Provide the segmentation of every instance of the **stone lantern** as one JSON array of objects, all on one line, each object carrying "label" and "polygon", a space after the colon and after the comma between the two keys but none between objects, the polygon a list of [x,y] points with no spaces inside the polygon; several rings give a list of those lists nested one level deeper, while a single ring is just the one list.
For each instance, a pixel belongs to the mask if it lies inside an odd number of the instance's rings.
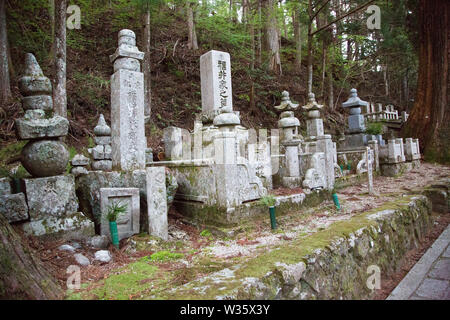
[{"label": "stone lantern", "polygon": [[282,92],[282,101],[280,105],[275,107],[276,110],[281,111],[280,119],[278,122],[278,126],[282,132],[281,144],[285,147],[285,163],[286,171],[282,178],[282,183],[284,187],[293,188],[300,186],[301,182],[300,174],[299,153],[299,145],[301,141],[298,134],[298,128],[300,124],[299,120],[294,115],[294,111],[300,106],[291,102],[287,91]]},{"label": "stone lantern", "polygon": [[364,117],[361,113],[361,107],[367,107],[368,103],[362,100],[358,97],[356,89],[351,89],[350,96],[348,100],[342,104],[343,108],[350,108],[350,115],[348,118],[348,123],[349,129],[348,127],[350,133],[362,133],[366,131]]}]

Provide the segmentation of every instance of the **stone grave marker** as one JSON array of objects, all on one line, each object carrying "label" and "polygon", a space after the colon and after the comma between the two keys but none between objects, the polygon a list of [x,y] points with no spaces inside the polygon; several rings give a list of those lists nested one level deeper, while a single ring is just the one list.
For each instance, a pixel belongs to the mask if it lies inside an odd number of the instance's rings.
[{"label": "stone grave marker", "polygon": [[232,94],[231,71],[231,65],[229,53],[213,50],[211,50],[200,57],[201,88],[202,104],[202,111],[205,112],[220,110],[232,111]]},{"label": "stone grave marker", "polygon": [[100,226],[101,234],[110,237],[109,221],[107,219],[108,208],[114,204],[128,205],[125,213],[120,215],[117,219],[117,223],[119,238],[119,240],[130,237],[135,234],[139,233],[140,219],[140,205],[139,188],[100,188],[100,195],[101,219]]}]

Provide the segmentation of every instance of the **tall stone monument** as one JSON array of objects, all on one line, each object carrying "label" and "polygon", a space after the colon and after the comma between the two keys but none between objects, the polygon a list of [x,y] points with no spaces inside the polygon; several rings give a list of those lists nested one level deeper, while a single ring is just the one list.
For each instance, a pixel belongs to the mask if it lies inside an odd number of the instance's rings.
[{"label": "tall stone monument", "polygon": [[144,53],[139,51],[136,45],[136,37],[134,32],[130,30],[124,29],[119,32],[119,46],[114,54],[110,56],[110,61],[114,63],[114,73],[111,78],[111,113],[112,163],[113,169],[118,170],[130,171],[141,169],[145,169],[146,161],[146,145],[144,115],[144,79],[143,74],[140,70],[140,62],[144,57]]}]

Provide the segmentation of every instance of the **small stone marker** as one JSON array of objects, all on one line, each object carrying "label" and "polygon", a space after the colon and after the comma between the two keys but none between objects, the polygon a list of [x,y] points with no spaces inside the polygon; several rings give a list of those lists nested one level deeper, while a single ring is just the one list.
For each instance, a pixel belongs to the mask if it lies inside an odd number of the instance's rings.
[{"label": "small stone marker", "polygon": [[229,53],[213,50],[206,53],[200,57],[201,88],[202,104],[202,111],[207,112],[215,110],[226,110],[230,112],[232,111],[232,94],[231,71],[231,65]]},{"label": "small stone marker", "polygon": [[111,111],[112,165],[115,169],[128,171],[141,169],[145,169],[145,153],[146,147],[144,113],[144,79],[143,74],[140,70],[140,60],[144,58],[144,53],[140,52],[136,46],[136,37],[133,31],[125,29],[119,32],[119,47],[116,51],[110,58],[111,62],[114,62],[114,73],[111,78]]},{"label": "small stone marker", "polygon": [[366,147],[366,163],[368,179],[368,189],[369,195],[373,195],[375,194],[373,184],[373,151],[368,147]]},{"label": "small stone marker", "polygon": [[162,238],[164,240],[168,240],[168,212],[166,195],[165,172],[165,167],[148,167],[146,170],[147,192],[148,220],[148,224],[149,234],[155,236]]},{"label": "small stone marker", "polygon": [[119,235],[119,240],[129,237],[135,234],[139,233],[140,213],[140,205],[139,188],[100,188],[101,214],[101,235],[110,236],[109,222],[107,219],[108,207],[114,204],[120,203],[122,205],[127,205],[126,212],[118,216],[116,221]]}]

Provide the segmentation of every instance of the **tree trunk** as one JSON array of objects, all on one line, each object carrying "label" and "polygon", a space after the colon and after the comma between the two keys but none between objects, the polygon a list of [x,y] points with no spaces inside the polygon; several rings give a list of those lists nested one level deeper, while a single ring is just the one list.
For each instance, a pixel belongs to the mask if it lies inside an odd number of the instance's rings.
[{"label": "tree trunk", "polygon": [[312,91],[313,69],[313,51],[312,40],[313,42],[312,25],[313,21],[312,18],[313,14],[312,13],[312,0],[309,0],[308,9],[309,20],[308,27],[308,55],[307,59],[308,71],[308,75],[307,86],[308,94],[313,92]]},{"label": "tree trunk", "polygon": [[328,73],[328,103],[330,110],[334,110],[334,101],[333,76],[332,70],[331,66],[329,66]]},{"label": "tree trunk", "polygon": [[258,0],[258,24],[257,49],[256,54],[257,52],[256,61],[259,67],[262,63],[262,0]]},{"label": "tree trunk", "polygon": [[389,89],[388,74],[388,70],[387,65],[383,65],[383,77],[384,81],[385,95],[387,98],[389,95]]},{"label": "tree trunk", "polygon": [[265,32],[267,48],[269,59],[268,70],[280,76],[282,72],[281,63],[280,52],[279,39],[279,35],[277,23],[276,8],[277,8],[274,0],[264,0],[265,18],[266,16],[265,27]]},{"label": "tree trunk", "polygon": [[5,217],[0,214],[0,299],[33,299],[37,300],[52,299],[59,299],[63,297],[64,293],[61,288],[47,271],[39,259],[34,256],[34,250],[27,245],[22,243],[21,239],[9,224]]},{"label": "tree trunk", "polygon": [[191,50],[198,50],[198,46],[194,19],[194,12],[192,6],[194,5],[190,2],[187,2],[187,9],[188,39],[188,48]]},{"label": "tree trunk", "polygon": [[144,112],[145,118],[150,121],[151,113],[151,62],[150,58],[151,48],[151,35],[150,22],[151,20],[150,9],[148,6],[144,16],[144,52],[145,54],[143,63],[144,85],[144,106],[145,104]]},{"label": "tree trunk", "polygon": [[450,116],[449,103],[450,81],[449,77],[450,33],[449,17],[450,13],[450,3],[446,0],[421,0],[419,4],[419,28],[420,42],[418,79],[415,103],[402,133],[404,137],[412,137],[419,138],[426,160],[450,164]]},{"label": "tree trunk", "polygon": [[302,72],[301,71],[301,52],[302,48],[301,39],[301,32],[299,10],[296,6],[293,10],[292,19],[293,19],[294,39],[296,51],[295,56],[295,71],[298,73]]},{"label": "tree trunk", "polygon": [[11,95],[10,83],[9,66],[8,44],[6,24],[6,13],[5,0],[0,0],[0,105],[4,104],[10,99]]},{"label": "tree trunk", "polygon": [[55,0],[55,42],[54,40],[55,48],[55,62],[54,66],[55,70],[55,75],[53,93],[53,103],[56,114],[67,118],[67,106],[66,83],[66,20],[67,0]]},{"label": "tree trunk", "polygon": [[49,0],[48,8],[49,10],[51,29],[51,43],[52,43],[49,54],[47,60],[48,61],[48,65],[53,66],[55,62],[54,63],[55,51],[55,0]]}]

